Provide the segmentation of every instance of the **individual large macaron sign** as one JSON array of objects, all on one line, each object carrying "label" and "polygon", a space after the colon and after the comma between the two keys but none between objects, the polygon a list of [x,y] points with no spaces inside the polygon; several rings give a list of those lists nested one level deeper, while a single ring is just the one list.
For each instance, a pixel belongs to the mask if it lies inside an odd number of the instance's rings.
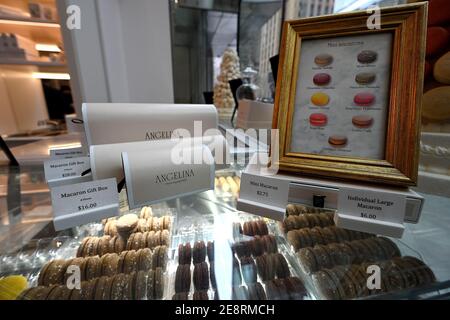
[{"label": "individual large macaron sign", "polygon": [[330,155],[358,157],[374,159],[384,159],[384,154],[389,96],[391,61],[392,35],[383,33],[361,37],[357,36],[343,37],[336,39],[323,39],[303,41],[302,46],[298,75],[291,148],[295,152]]}]

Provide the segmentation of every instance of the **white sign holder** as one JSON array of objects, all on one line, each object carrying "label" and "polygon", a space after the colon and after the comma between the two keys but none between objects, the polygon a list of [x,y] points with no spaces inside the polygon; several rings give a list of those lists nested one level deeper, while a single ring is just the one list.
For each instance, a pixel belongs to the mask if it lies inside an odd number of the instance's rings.
[{"label": "white sign holder", "polygon": [[[418,223],[425,199],[420,195],[408,188],[393,188],[348,182],[309,178],[281,173],[270,176],[260,176],[264,169],[256,160],[259,154],[255,154],[250,161],[250,163],[242,174],[240,196],[237,209],[258,215],[269,216],[278,216],[282,213],[285,214],[286,203],[295,203],[312,206],[314,197],[319,196],[324,199],[324,208],[339,210],[339,197],[343,190],[364,190],[365,195],[382,194],[384,198],[396,197],[398,205],[396,214],[388,213],[381,219],[374,219],[358,217],[347,212],[338,212],[335,217],[335,222],[341,227],[380,234],[400,238],[404,230],[404,223]],[[263,202],[252,192],[252,188],[248,181],[255,180],[254,176],[259,176],[268,185],[280,183],[289,183],[287,201],[278,201],[282,198],[269,199]],[[400,202],[404,197],[404,205]]]}]

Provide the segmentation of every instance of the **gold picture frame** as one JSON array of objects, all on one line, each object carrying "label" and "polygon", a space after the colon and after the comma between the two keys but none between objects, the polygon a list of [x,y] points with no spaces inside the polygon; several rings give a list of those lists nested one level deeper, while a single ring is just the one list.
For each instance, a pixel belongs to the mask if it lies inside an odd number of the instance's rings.
[{"label": "gold picture frame", "polygon": [[[308,18],[284,23],[273,125],[275,129],[279,129],[280,138],[278,163],[280,170],[320,177],[361,181],[400,186],[412,186],[417,184],[419,153],[421,106],[425,55],[425,46],[427,15],[427,2],[411,4],[380,9],[381,24],[379,28],[369,29],[367,22],[372,13],[364,11]],[[307,89],[299,89],[301,76],[314,69],[321,70],[320,66],[313,68],[314,61],[301,61],[302,54],[306,54],[323,41],[355,40],[350,43],[365,43],[365,39],[371,40],[376,34],[392,41],[383,50],[390,53],[389,72],[385,77],[388,81],[385,100],[387,108],[375,115],[381,117],[385,114],[385,135],[377,138],[384,147],[382,155],[373,158],[359,155],[357,151],[350,148],[345,156],[337,155],[340,151],[333,152],[331,146],[329,151],[321,153],[310,152],[314,148],[310,142],[325,134],[314,134],[309,140],[307,126],[303,131],[299,130],[303,110],[316,108],[301,105],[302,95],[308,95]],[[343,65],[349,65],[354,62],[345,62],[346,54],[341,52]],[[357,131],[352,133],[356,138],[359,133],[363,142],[366,135]],[[293,132],[302,142],[304,147],[293,138]],[[347,95],[349,89],[343,93],[336,93],[340,98]],[[355,63],[355,68],[366,67]],[[344,106],[331,106],[328,110]],[[340,43],[330,45],[341,47]],[[369,135],[368,142],[373,142]],[[356,108],[351,107],[348,113]],[[304,153],[302,148],[309,149]]]}]

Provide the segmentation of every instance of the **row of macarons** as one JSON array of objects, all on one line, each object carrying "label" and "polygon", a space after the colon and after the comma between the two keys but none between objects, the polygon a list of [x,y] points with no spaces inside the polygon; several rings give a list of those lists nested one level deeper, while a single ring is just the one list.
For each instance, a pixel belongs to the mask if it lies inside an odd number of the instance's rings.
[{"label": "row of macarons", "polygon": [[[366,115],[357,115],[352,118],[352,124],[356,127],[361,129],[368,128],[372,127],[374,121],[373,117]],[[309,120],[310,125],[314,127],[323,127],[327,125],[328,123],[328,116],[322,113],[314,113],[310,115]]]},{"label": "row of macarons", "polygon": [[[377,60],[378,56],[378,53],[374,51],[370,50],[362,50],[357,56],[357,61],[362,64],[368,64],[373,63]],[[322,54],[317,55],[314,60],[315,64],[320,67],[324,67],[328,66],[332,64],[334,60],[334,57],[330,54],[326,53],[322,53]]]},{"label": "row of macarons", "polygon": [[[376,99],[375,95],[369,92],[363,92],[356,94],[353,99],[354,104],[357,106],[363,107],[367,107],[371,106],[375,103]],[[327,106],[330,102],[330,96],[327,94],[322,92],[318,92],[312,95],[310,100],[312,104],[319,107],[323,107]]]},{"label": "row of macarons", "polygon": [[[361,72],[363,73],[358,73],[355,77],[355,82],[360,85],[368,85],[373,83],[376,79],[376,74],[372,72]],[[313,79],[313,83],[318,86],[324,86],[330,84],[330,83],[332,79],[331,75],[327,73],[319,73],[314,75]]]}]

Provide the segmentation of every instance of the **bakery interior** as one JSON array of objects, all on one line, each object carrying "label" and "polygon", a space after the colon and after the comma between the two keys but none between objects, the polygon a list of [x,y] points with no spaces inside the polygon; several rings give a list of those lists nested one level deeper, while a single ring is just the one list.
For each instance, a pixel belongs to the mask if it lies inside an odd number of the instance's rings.
[{"label": "bakery interior", "polygon": [[[231,146],[230,154],[245,161],[234,161],[229,168],[216,170],[214,190],[184,196],[135,209],[129,208],[125,189],[119,194],[120,204],[119,216],[59,231],[55,230],[50,190],[44,174],[44,162],[50,160],[50,150],[82,147],[86,143],[82,118],[82,103],[209,104],[216,106],[221,133],[233,128],[271,130],[275,98],[277,59],[280,49],[283,21],[366,9],[374,5],[384,7],[416,2],[409,0],[230,0],[0,0],[0,232],[0,300],[224,300],[407,299],[450,299],[450,74],[450,0],[429,0],[429,9],[421,127],[419,179],[414,191],[426,199],[418,223],[405,223],[404,235],[399,239],[339,228],[334,225],[333,210],[290,203],[286,209],[286,218],[280,222],[241,211],[236,208],[240,191],[241,175],[255,151],[249,144]],[[379,260],[388,277],[382,278],[381,289],[371,290],[364,286],[364,267]],[[67,267],[77,265],[82,271],[80,290],[67,288]],[[81,10],[80,24],[62,19],[73,5]],[[270,150],[270,145],[260,143],[259,150]],[[128,130],[125,122],[120,130]],[[230,234],[222,232],[225,225]],[[246,139],[236,135],[235,140]]]}]

